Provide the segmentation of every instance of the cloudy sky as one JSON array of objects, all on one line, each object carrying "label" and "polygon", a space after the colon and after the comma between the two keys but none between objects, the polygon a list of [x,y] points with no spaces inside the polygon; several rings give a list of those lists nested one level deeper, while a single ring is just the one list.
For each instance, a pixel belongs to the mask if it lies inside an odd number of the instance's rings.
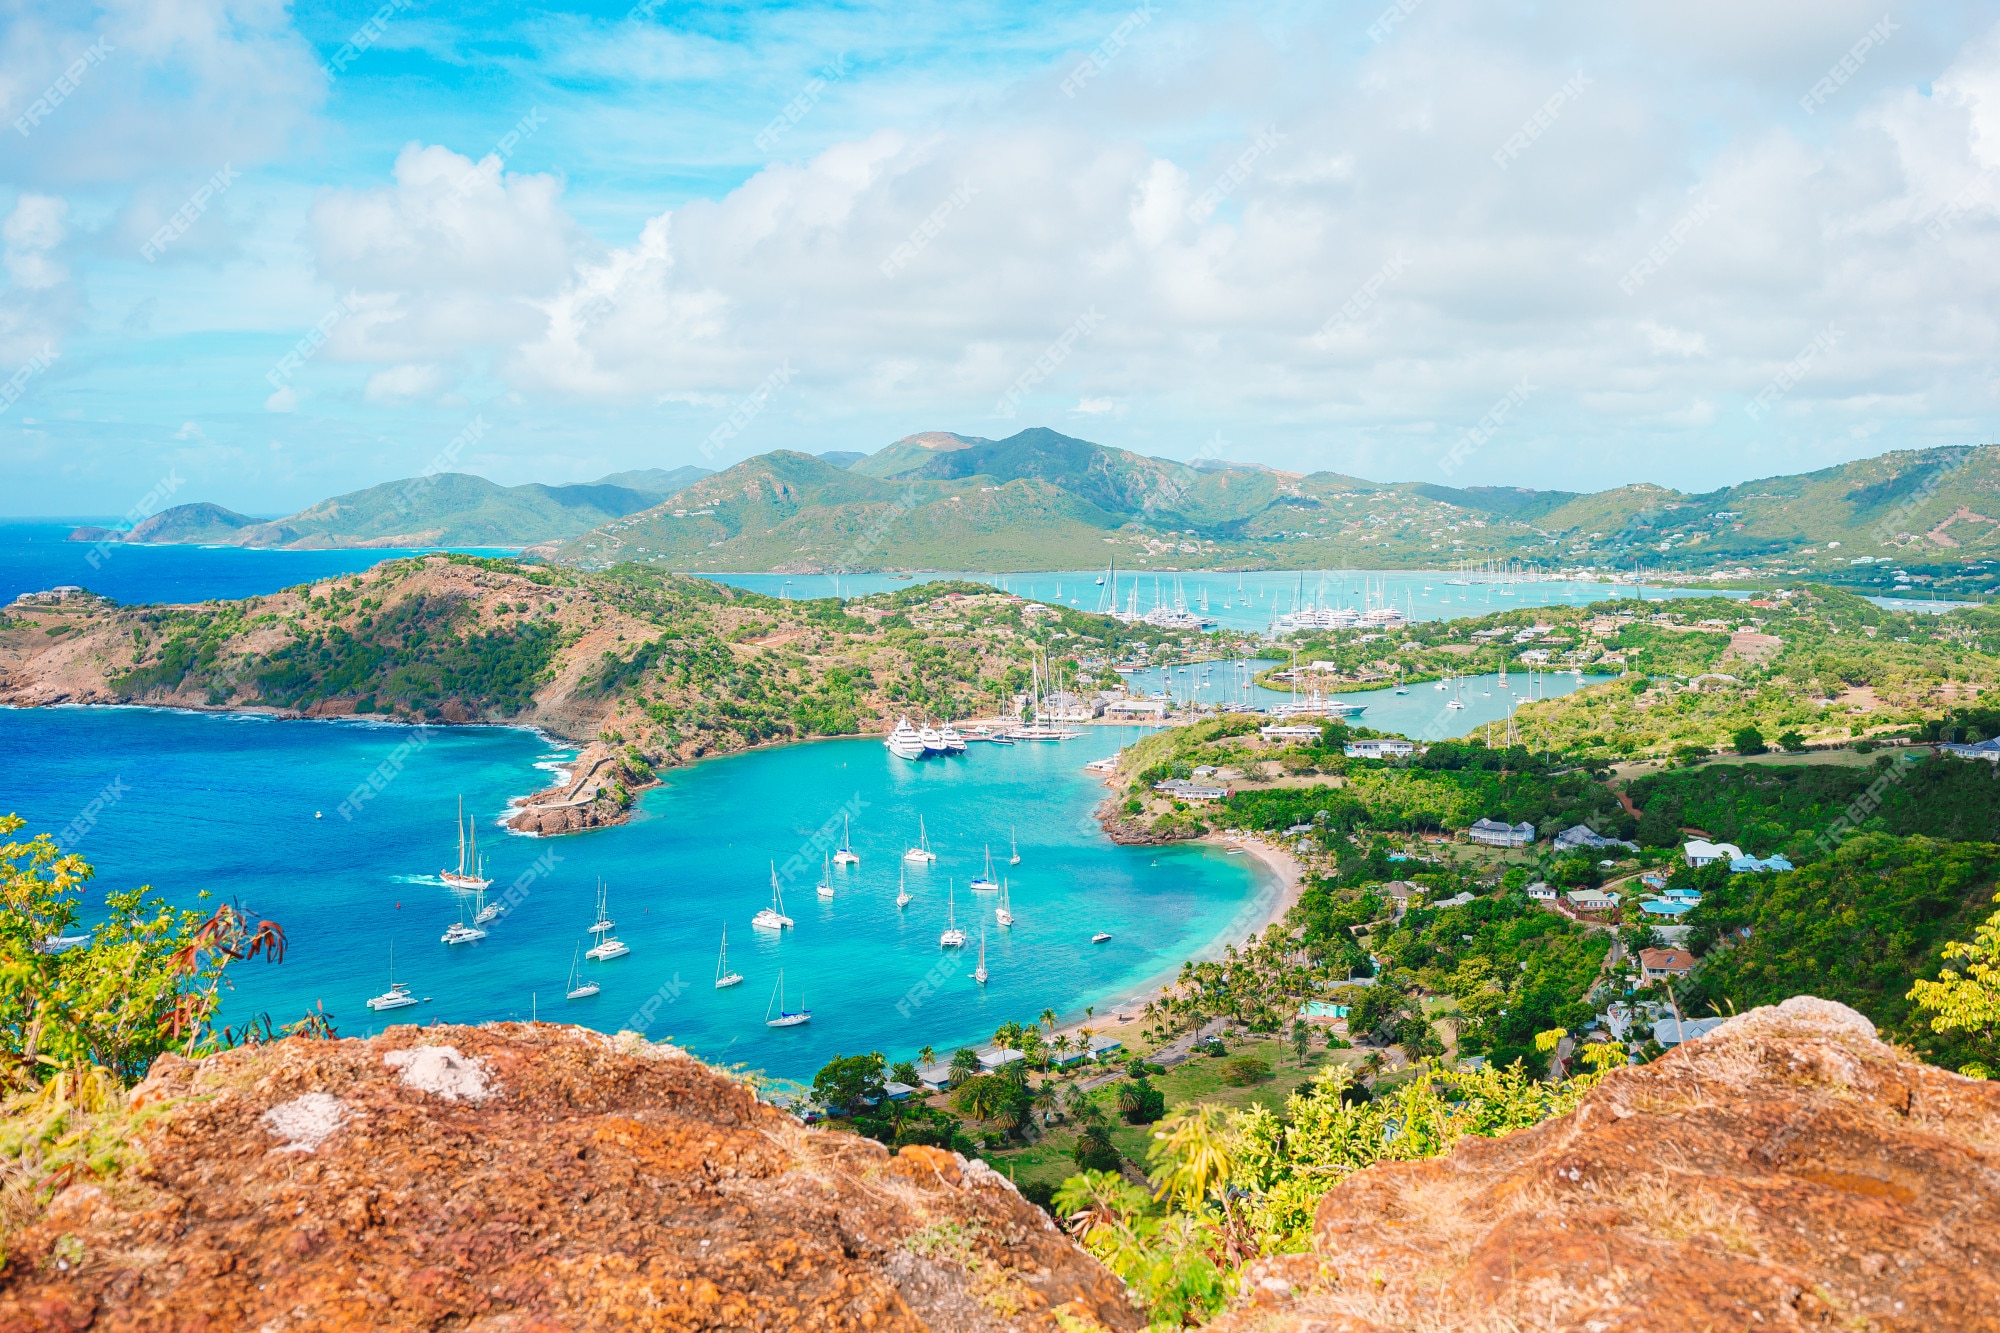
[{"label": "cloudy sky", "polygon": [[1164,457],[1225,457],[1394,480],[1594,488],[1643,479],[1696,490],[1905,447],[1992,441],[2000,390],[2000,4],[1942,1],[1884,12],[1880,0],[1632,0],[1625,4],[1434,0],[1233,7],[1210,4],[581,6],[330,0],[0,0],[0,455],[12,484],[0,513],[119,514],[171,474],[179,495],[275,514],[339,491],[446,465],[508,482],[586,480],[620,468],[728,463],[771,448],[870,450],[919,429],[997,436],[1034,424]]}]

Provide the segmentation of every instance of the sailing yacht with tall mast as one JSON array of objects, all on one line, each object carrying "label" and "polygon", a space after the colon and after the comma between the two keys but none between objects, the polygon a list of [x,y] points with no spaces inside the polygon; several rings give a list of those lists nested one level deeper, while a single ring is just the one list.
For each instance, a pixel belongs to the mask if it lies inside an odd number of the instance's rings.
[{"label": "sailing yacht with tall mast", "polygon": [[586,958],[602,961],[627,955],[631,951],[614,935],[615,923],[608,916],[608,885],[600,880],[598,886],[597,919],[589,929],[592,934],[599,937],[597,943],[584,954]]},{"label": "sailing yacht with tall mast", "polygon": [[904,862],[928,864],[936,861],[936,855],[929,847],[923,817],[919,815],[919,839],[917,844],[907,849],[903,855]]},{"label": "sailing yacht with tall mast", "polygon": [[725,922],[723,929],[714,987],[719,989],[735,986],[744,980],[742,975],[729,969],[727,957],[727,935]]},{"label": "sailing yacht with tall mast", "polygon": [[1000,893],[1000,899],[995,911],[996,923],[1002,927],[1011,927],[1014,923],[1014,915],[1011,910],[1010,897],[1007,883],[1003,880]]},{"label": "sailing yacht with tall mast", "polygon": [[380,1011],[415,1005],[421,1002],[410,993],[407,983],[398,983],[394,976],[394,943],[392,938],[390,949],[390,987],[385,993],[369,999],[364,1003],[372,1010]]},{"label": "sailing yacht with tall mast", "polygon": [[441,937],[441,942],[450,945],[472,942],[485,938],[487,934],[485,930],[467,925],[464,919],[464,908],[462,898],[460,904],[460,919],[449,926]]},{"label": "sailing yacht with tall mast", "polygon": [[[795,1026],[810,1022],[811,1011],[802,1005],[799,1011],[788,1011],[785,1007],[783,985],[783,972],[781,968],[771,1002],[767,1004],[766,1027],[778,1028]],[[777,1010],[777,1017],[771,1017],[771,1010],[774,1003]]]},{"label": "sailing yacht with tall mast", "polygon": [[976,983],[983,986],[988,982],[988,972],[985,961],[985,949],[986,943],[984,927],[982,923],[980,945],[979,960],[973,976]]},{"label": "sailing yacht with tall mast", "polygon": [[795,926],[794,920],[784,913],[781,889],[773,861],[771,865],[771,885],[773,897],[771,906],[759,910],[751,921],[754,928],[778,931]]},{"label": "sailing yacht with tall mast", "polygon": [[860,857],[851,849],[851,819],[844,815],[843,838],[840,846],[833,854],[832,861],[833,865],[859,865]]},{"label": "sailing yacht with tall mast", "polygon": [[463,796],[459,797],[458,829],[459,852],[457,870],[440,870],[439,876],[443,883],[454,889],[482,890],[490,885],[491,880],[483,876],[476,845],[476,821],[467,822],[463,809]]},{"label": "sailing yacht with tall mast", "polygon": [[905,873],[903,869],[899,867],[899,892],[895,902],[896,906],[900,909],[906,907],[908,903],[912,901],[912,895],[907,891]]},{"label": "sailing yacht with tall mast", "polygon": [[961,948],[968,942],[965,932],[955,926],[955,890],[948,899],[948,927],[940,936],[940,948]]},{"label": "sailing yacht with tall mast", "polygon": [[1013,826],[1010,826],[1010,857],[1009,862],[1010,866],[1020,864],[1021,859],[1019,854]]},{"label": "sailing yacht with tall mast", "polygon": [[982,874],[970,881],[969,887],[974,893],[997,892],[1000,886],[992,877],[992,860],[989,846],[986,850],[985,868]]},{"label": "sailing yacht with tall mast", "polygon": [[582,999],[597,995],[601,988],[595,980],[586,978],[579,982],[578,971],[581,945],[580,941],[573,953],[572,967],[566,989],[566,998],[570,1000]]},{"label": "sailing yacht with tall mast", "polygon": [[836,895],[832,881],[830,858],[823,858],[823,876],[816,889],[817,896],[824,900],[830,900]]}]

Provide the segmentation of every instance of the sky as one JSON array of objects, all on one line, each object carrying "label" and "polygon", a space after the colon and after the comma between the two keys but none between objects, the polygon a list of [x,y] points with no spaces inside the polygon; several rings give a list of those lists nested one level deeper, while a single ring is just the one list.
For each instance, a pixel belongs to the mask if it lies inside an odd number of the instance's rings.
[{"label": "sky", "polygon": [[870,451],[919,430],[997,437],[1034,425],[1163,458],[1216,458],[1398,481],[1593,489],[1643,480],[1695,491],[1901,449],[1992,442],[2000,384],[2000,2],[1882,9],[1880,0],[1632,0],[1618,5],[1477,0],[1367,0],[1366,4],[529,5],[347,0],[0,0],[0,449],[11,515],[119,515],[164,493],[266,515],[423,470],[471,471],[503,483],[584,481],[630,467],[724,466],[769,449]]}]

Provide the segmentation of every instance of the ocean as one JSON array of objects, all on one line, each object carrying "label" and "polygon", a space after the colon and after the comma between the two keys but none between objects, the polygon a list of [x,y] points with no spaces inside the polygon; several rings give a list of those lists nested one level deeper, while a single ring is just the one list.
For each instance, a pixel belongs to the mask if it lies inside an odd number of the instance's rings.
[{"label": "ocean", "polygon": [[[291,944],[283,963],[235,965],[222,1021],[268,1013],[280,1025],[322,1002],[343,1034],[376,1032],[388,1023],[541,1018],[670,1038],[712,1061],[804,1079],[835,1054],[878,1050],[895,1059],[985,1042],[1003,1021],[1032,1021],[1047,1007],[1070,1019],[1253,929],[1272,882],[1256,860],[1207,847],[1125,848],[1108,843],[1090,814],[1103,788],[1082,766],[1138,738],[1138,729],[1095,727],[1071,742],[971,747],[967,756],[907,763],[870,738],[818,742],[700,762],[644,794],[629,825],[548,840],[509,835],[499,826],[508,798],[544,785],[570,752],[529,731],[503,728],[406,728],[377,723],[278,720],[145,709],[0,710],[0,770],[14,776],[5,806],[29,819],[28,832],[65,830],[98,875],[89,897],[146,882],[182,906],[204,891],[281,923]],[[436,878],[456,861],[455,812],[462,795],[498,896],[519,884],[518,903],[477,943],[446,947],[438,937],[472,903]],[[587,1001],[564,1000],[574,954],[587,947],[599,881],[629,957],[578,966],[603,989]],[[989,847],[1009,887],[1016,925],[997,927],[992,896],[967,891]],[[773,862],[795,927],[776,937],[750,928],[751,915],[769,902]],[[426,1004],[377,1016],[363,1002],[388,988],[392,941],[396,973]],[[911,904],[895,908],[902,851],[917,839],[920,816],[938,862],[906,871]],[[832,900],[816,896],[823,860],[849,826],[860,867],[834,871]],[[787,1005],[812,1009],[810,1024],[776,1031],[763,1023],[782,969]],[[937,942],[954,902],[969,948],[943,951]],[[741,986],[713,986],[723,928]],[[341,807],[376,772],[393,774],[378,797]],[[983,926],[990,981],[972,981]],[[77,819],[95,800],[102,804],[87,828]],[[1011,835],[1023,860],[1007,866]]]}]

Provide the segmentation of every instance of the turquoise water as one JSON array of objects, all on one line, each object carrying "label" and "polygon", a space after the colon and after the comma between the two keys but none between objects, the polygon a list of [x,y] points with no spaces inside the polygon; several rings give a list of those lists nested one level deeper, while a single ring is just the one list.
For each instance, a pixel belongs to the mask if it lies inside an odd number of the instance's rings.
[{"label": "turquoise water", "polygon": [[[512,837],[496,826],[508,799],[543,784],[564,755],[529,731],[268,720],[138,709],[0,710],[0,769],[14,776],[6,802],[37,830],[62,830],[109,788],[113,793],[74,845],[98,869],[97,891],[147,882],[186,905],[203,889],[281,922],[292,946],[283,964],[240,966],[224,1012],[232,1022],[266,1010],[282,1023],[322,1000],[343,1033],[366,1033],[393,1021],[473,1022],[530,1015],[673,1038],[708,1058],[805,1078],[834,1054],[874,1050],[902,1059],[927,1043],[946,1052],[1052,1007],[1068,1019],[1205,951],[1221,932],[1238,941],[1255,924],[1241,915],[1269,883],[1255,861],[1200,847],[1121,848],[1108,843],[1090,815],[1102,789],[1081,765],[1135,739],[1138,729],[1099,728],[1065,744],[974,745],[967,756],[913,764],[893,759],[876,740],[830,741],[741,755],[673,772],[626,826],[555,839]],[[481,822],[481,845],[497,889],[525,880],[521,903],[475,945],[440,944],[460,899],[434,878],[455,856],[453,817],[459,794]],[[563,1000],[574,945],[584,943],[600,876],[629,957],[585,966],[604,988],[588,1001]],[[750,930],[750,916],[769,901],[769,867],[804,851],[784,898],[798,926],[778,939]],[[836,873],[836,898],[821,903],[815,832],[837,833],[848,810],[860,869]],[[1016,927],[994,927],[991,897],[966,892],[988,840],[1010,882]],[[939,862],[908,877],[914,903],[896,910],[897,868],[922,814]],[[378,1018],[362,1002],[387,988],[390,940],[401,978],[430,1003]],[[813,1009],[810,1025],[774,1031],[762,1023],[781,966],[789,1002]],[[941,952],[949,880],[972,948]],[[338,808],[373,771],[396,774],[351,820]],[[717,946],[725,922],[740,987],[713,988]],[[987,923],[989,985],[972,981],[981,921]],[[1022,865],[1004,867],[1010,822],[1017,827]]]},{"label": "turquoise water", "polygon": [[[1504,683],[1496,672],[1458,678],[1455,689],[1439,691],[1435,682],[1416,682],[1401,696],[1392,689],[1336,691],[1332,696],[1366,709],[1352,724],[1424,741],[1468,736],[1492,724],[1503,725],[1515,704],[1535,698],[1556,698],[1587,685],[1613,680],[1615,676],[1586,673],[1581,681],[1569,672],[1528,673],[1511,670]],[[1168,693],[1181,702],[1246,705],[1261,710],[1293,701],[1293,694],[1253,684],[1250,678],[1278,663],[1272,659],[1226,659],[1177,667],[1146,668],[1125,676],[1129,689],[1138,694]],[[1461,710],[1447,706],[1454,697],[1465,705]]]}]

